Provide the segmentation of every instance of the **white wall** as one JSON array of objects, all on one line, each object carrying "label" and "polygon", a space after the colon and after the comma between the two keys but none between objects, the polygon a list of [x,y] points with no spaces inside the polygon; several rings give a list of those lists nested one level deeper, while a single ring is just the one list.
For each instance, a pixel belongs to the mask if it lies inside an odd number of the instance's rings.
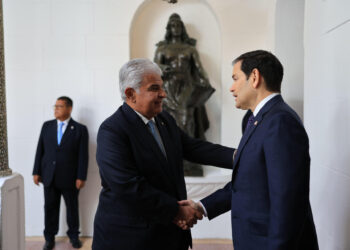
[{"label": "white wall", "polygon": [[350,4],[349,0],[325,1],[310,0],[306,1],[305,14],[305,86],[304,111],[305,125],[310,137],[311,171],[311,199],[319,242],[321,250],[350,250],[350,170],[349,166],[350,160],[350,138],[349,134],[350,122],[350,86],[348,78],[350,61]]},{"label": "white wall", "polygon": [[[136,16],[143,16],[136,11],[141,11],[142,0],[131,0],[127,1],[115,0],[4,0],[5,52],[10,167],[25,177],[26,235],[42,235],[43,225],[43,190],[33,184],[31,175],[38,136],[43,121],[53,118],[52,106],[59,95],[69,95],[74,101],[73,118],[88,126],[90,137],[89,145],[90,150],[89,167],[87,186],[81,191],[80,198],[81,228],[83,235],[92,235],[92,225],[100,188],[100,180],[95,159],[96,141],[96,133],[101,122],[116,110],[121,103],[117,86],[117,72],[122,64],[129,60],[131,52],[131,25]],[[206,7],[216,21],[216,32],[221,36],[214,43],[220,42],[220,55],[214,57],[205,51],[207,42],[199,39],[208,35],[193,24],[188,30],[191,36],[198,38],[198,47],[207,71],[211,72],[213,81],[221,92],[215,97],[220,99],[221,122],[214,125],[222,132],[211,139],[236,148],[241,137],[241,119],[244,112],[234,108],[234,100],[228,90],[232,82],[232,60],[243,52],[256,49],[275,50],[275,44],[281,40],[275,39],[276,0],[247,1],[235,0],[207,0],[205,4],[191,0],[194,9],[197,2]],[[194,238],[231,238],[230,214],[227,213],[209,223],[206,219],[200,222],[193,231]],[[160,9],[171,13],[178,7],[159,0]],[[287,87],[284,96],[286,100],[301,99],[302,93],[291,93]],[[66,230],[65,215],[63,210],[61,218],[59,235],[64,235]],[[284,49],[289,49],[288,41],[282,41],[288,44],[283,47],[277,47],[282,55]],[[147,41],[149,52],[154,49],[153,40]],[[288,55],[284,61],[297,60],[299,55],[294,58]],[[157,41],[165,35],[161,30],[161,37],[152,38]],[[164,31],[165,22],[158,25]],[[281,30],[284,26],[280,26],[277,30]],[[296,66],[291,62],[290,67]]]},{"label": "white wall", "polygon": [[[107,0],[89,1],[55,0],[3,0],[4,14],[5,49],[8,126],[9,150],[9,163],[11,168],[25,177],[26,235],[42,235],[43,227],[43,190],[33,184],[31,175],[37,142],[42,123],[46,120],[53,119],[53,106],[57,97],[63,95],[68,95],[73,99],[74,104],[72,117],[78,121],[87,125],[89,132],[89,166],[87,184],[80,194],[81,231],[85,235],[92,235],[92,224],[98,201],[100,182],[97,165],[95,160],[96,136],[99,125],[103,120],[114,112],[121,103],[117,86],[117,72],[123,63],[129,59],[129,28],[134,12],[141,1],[111,1]],[[61,209],[60,230],[58,235],[64,235],[67,229],[64,209]]]},{"label": "white wall", "polygon": [[297,113],[303,120],[303,106],[304,84],[304,49],[303,45],[304,11],[305,0],[277,0],[276,9],[275,13],[276,17],[275,22],[275,54],[284,66],[284,74],[281,92],[285,100]]}]

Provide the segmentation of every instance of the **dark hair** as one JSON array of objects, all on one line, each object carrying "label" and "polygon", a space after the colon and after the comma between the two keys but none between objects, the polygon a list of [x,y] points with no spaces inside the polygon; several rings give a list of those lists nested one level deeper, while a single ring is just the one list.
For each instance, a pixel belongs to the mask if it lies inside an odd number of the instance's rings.
[{"label": "dark hair", "polygon": [[71,107],[73,106],[73,102],[72,99],[66,96],[62,96],[58,98],[57,99],[57,100],[61,100],[65,101],[66,106]]},{"label": "dark hair", "polygon": [[265,81],[267,90],[274,92],[281,92],[281,84],[283,77],[283,67],[279,60],[271,53],[267,51],[261,50],[254,51],[248,52],[241,55],[233,61],[233,65],[240,61],[242,62],[241,66],[241,70],[246,74],[247,80],[253,69],[257,69]]},{"label": "dark hair", "polygon": [[169,18],[166,28],[165,42],[168,43],[170,43],[172,36],[171,32],[171,28],[170,26],[172,21],[178,21],[181,23],[182,31],[181,38],[182,42],[195,46],[196,44],[196,40],[188,36],[186,29],[182,20],[181,21],[181,17],[176,13],[173,13]]}]

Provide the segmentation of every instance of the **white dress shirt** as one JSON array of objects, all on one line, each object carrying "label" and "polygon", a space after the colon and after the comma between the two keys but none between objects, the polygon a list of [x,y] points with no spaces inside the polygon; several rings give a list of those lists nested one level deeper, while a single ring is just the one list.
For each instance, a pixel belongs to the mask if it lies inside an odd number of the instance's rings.
[{"label": "white dress shirt", "polygon": [[63,136],[65,131],[71,118],[70,116],[69,118],[64,121],[61,121],[57,119],[57,134],[59,131],[60,123],[62,122],[64,123],[62,127],[62,138]]},{"label": "white dress shirt", "polygon": [[147,125],[147,123],[151,120],[155,123],[155,121],[154,116],[152,119],[149,119],[144,116],[140,113],[135,110],[134,110],[137,115],[141,118],[143,122]]},{"label": "white dress shirt", "polygon": [[[153,121],[155,125],[156,123],[156,122],[154,118],[154,117],[150,119],[147,118],[140,113],[135,110],[134,110],[136,114],[140,117],[145,124],[145,125],[149,126],[147,125],[149,121]],[[164,144],[159,132],[158,128],[159,127],[155,126],[155,130],[158,135],[158,138],[160,138],[160,141],[164,150],[165,150]]]},{"label": "white dress shirt", "polygon": [[256,117],[259,112],[263,107],[266,103],[274,97],[281,94],[278,93],[273,93],[271,94],[266,97],[261,101],[259,103],[256,107],[253,113],[254,117]]}]

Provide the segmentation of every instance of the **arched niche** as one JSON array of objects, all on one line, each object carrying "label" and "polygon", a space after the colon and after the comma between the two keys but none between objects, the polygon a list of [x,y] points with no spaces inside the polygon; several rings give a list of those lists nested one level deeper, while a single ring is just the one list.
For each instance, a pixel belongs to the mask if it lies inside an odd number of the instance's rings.
[{"label": "arched niche", "polygon": [[206,133],[207,140],[220,143],[221,134],[221,73],[221,35],[219,26],[216,17],[207,2],[202,0],[192,0],[180,1],[176,4],[169,4],[164,1],[154,0],[149,0],[143,2],[136,11],[132,21],[130,32],[130,58],[135,58],[144,57],[153,60],[156,47],[156,43],[164,39],[166,26],[169,16],[174,13],[178,13],[185,24],[189,36],[197,40],[196,48],[199,53],[203,66],[209,77],[211,84],[216,90],[206,104],[206,106],[210,122],[210,127]]}]

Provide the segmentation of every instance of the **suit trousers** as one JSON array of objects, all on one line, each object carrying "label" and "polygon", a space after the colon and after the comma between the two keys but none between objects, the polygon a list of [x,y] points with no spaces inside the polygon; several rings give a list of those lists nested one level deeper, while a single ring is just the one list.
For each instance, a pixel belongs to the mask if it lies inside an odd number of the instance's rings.
[{"label": "suit trousers", "polygon": [[[95,223],[94,228],[94,237],[92,245],[92,250],[114,250],[118,249],[125,250],[123,249],[132,250],[189,250],[189,246],[191,242],[191,238],[190,233],[185,232],[181,229],[174,225],[160,225],[160,224],[144,227],[137,225],[117,225],[118,221],[109,220],[107,223]],[[113,230],[109,230],[111,225],[114,226]],[[133,240],[124,240],[133,237]],[[94,221],[96,222],[96,216]]]},{"label": "suit trousers", "polygon": [[44,208],[45,212],[45,223],[44,236],[46,241],[53,241],[56,234],[57,234],[59,227],[59,218],[61,195],[62,195],[64,199],[66,206],[67,221],[68,229],[67,234],[70,239],[77,239],[79,234],[79,221],[78,202],[78,198],[79,190],[75,188],[58,188],[53,185],[44,188],[44,192],[45,204]]}]

